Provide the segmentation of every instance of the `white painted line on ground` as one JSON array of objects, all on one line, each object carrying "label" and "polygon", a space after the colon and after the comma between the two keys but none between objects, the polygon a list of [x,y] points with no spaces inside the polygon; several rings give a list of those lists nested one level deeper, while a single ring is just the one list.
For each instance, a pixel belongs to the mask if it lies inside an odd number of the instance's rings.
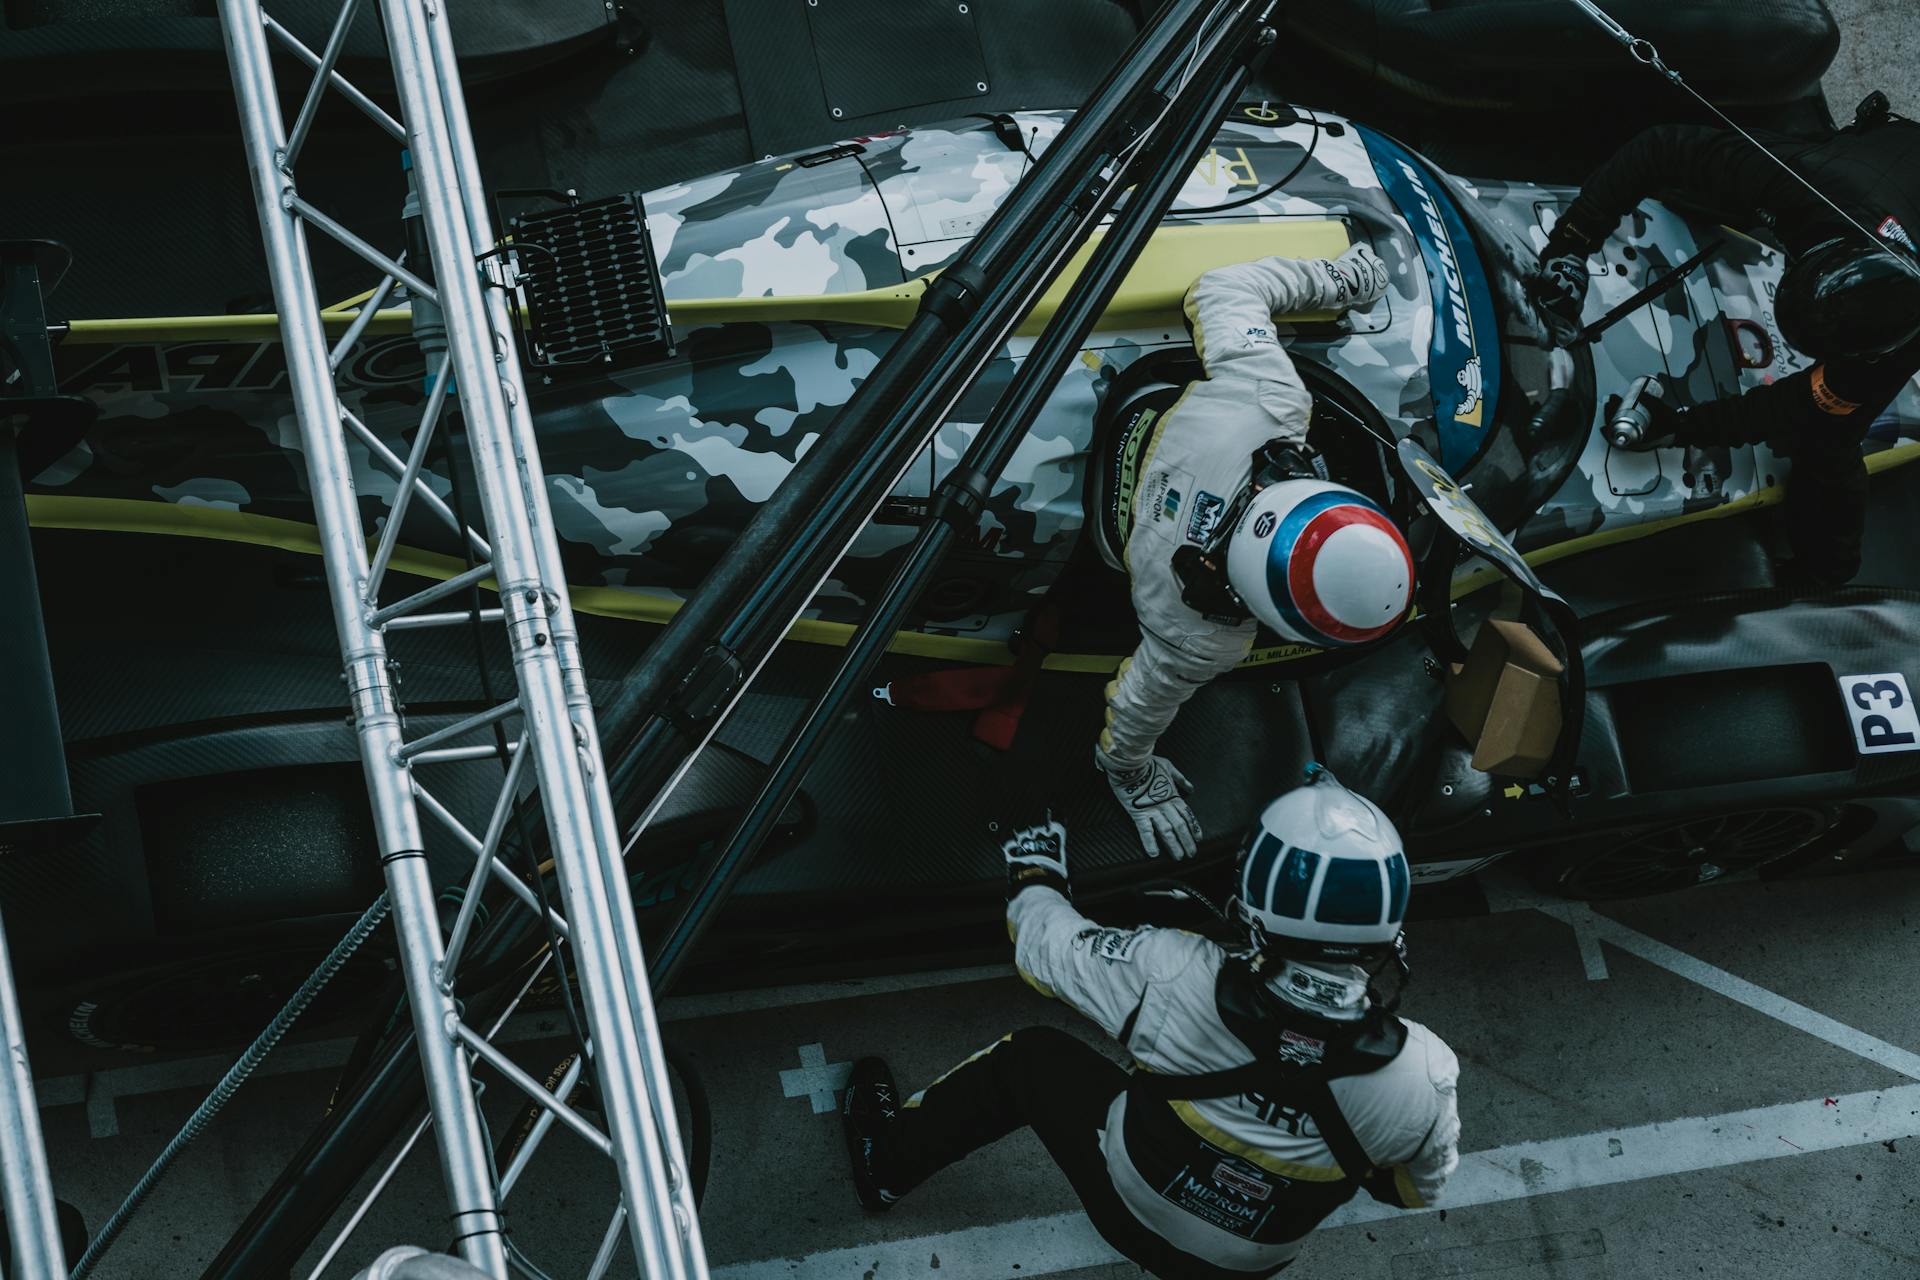
[{"label": "white painted line on ground", "polygon": [[884,976],[686,996],[672,996],[660,1002],[659,1015],[663,1022],[805,1005],[815,1003],[1018,977],[1011,963],[1005,963]]},{"label": "white painted line on ground", "polygon": [[1920,1054],[1874,1037],[1690,955],[1577,903],[1568,908],[1568,919],[1578,931],[1583,925],[1601,940],[1708,989],[1835,1046],[1879,1064],[1912,1079],[1920,1080]]},{"label": "white painted line on ground", "polygon": [[[1508,1146],[1465,1155],[1440,1204],[1418,1213],[1465,1208],[1910,1137],[1920,1133],[1920,1084],[1700,1117]],[[776,1258],[715,1267],[713,1280],[836,1280],[867,1273],[896,1280],[1004,1280],[1014,1262],[1021,1276],[1045,1276],[1119,1261],[1082,1213],[1074,1212],[818,1253],[802,1258]],[[1363,1197],[1347,1203],[1322,1229],[1396,1217],[1403,1213]],[[912,1213],[911,1197],[894,1214]]]},{"label": "white painted line on ground", "polygon": [[1562,903],[1540,904],[1537,909],[1568,924],[1573,931],[1587,979],[1591,981],[1610,979],[1610,975],[1598,933],[1592,922],[1597,918],[1591,909],[1584,904]]}]

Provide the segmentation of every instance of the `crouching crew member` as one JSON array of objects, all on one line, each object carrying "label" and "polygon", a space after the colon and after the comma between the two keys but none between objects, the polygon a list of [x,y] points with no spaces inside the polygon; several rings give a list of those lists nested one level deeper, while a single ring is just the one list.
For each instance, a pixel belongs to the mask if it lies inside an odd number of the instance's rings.
[{"label": "crouching crew member", "polygon": [[1132,1055],[1130,1073],[1075,1037],[1045,1026],[1016,1031],[902,1102],[884,1061],[867,1057],[854,1065],[843,1108],[856,1192],[868,1209],[883,1209],[937,1171],[1018,1128],[1031,1127],[1069,1179],[1097,1230],[1112,1247],[1164,1280],[1218,1280],[1272,1275],[1292,1262],[1312,1228],[1361,1189],[1395,1207],[1421,1207],[1434,1201],[1457,1164],[1456,1058],[1434,1032],[1393,1015],[1375,982],[1391,967],[1405,977],[1400,927],[1410,879],[1398,834],[1379,809],[1312,765],[1309,782],[1268,805],[1239,859],[1230,912],[1249,944],[1233,950],[1179,929],[1103,929],[1070,905],[1065,830],[1058,822],[1023,830],[1005,844],[1016,964],[1030,984],[1087,1015]]},{"label": "crouching crew member", "polygon": [[1859,449],[1870,427],[1920,368],[1920,123],[1887,116],[1885,97],[1875,94],[1864,103],[1853,125],[1814,141],[1761,134],[1772,152],[1832,201],[1837,209],[1732,130],[1676,125],[1655,127],[1635,137],[1597,171],[1555,226],[1542,256],[1539,285],[1550,308],[1577,321],[1587,283],[1587,260],[1643,197],[1659,191],[1706,208],[1736,228],[1768,223],[1787,251],[1789,264],[1774,301],[1781,336],[1816,363],[1806,369],[1741,395],[1674,412],[1671,393],[1647,401],[1652,427],[1634,447],[1767,445],[1793,462],[1784,518],[1794,559],[1781,576],[1788,585],[1815,589],[1845,582],[1859,570],[1868,478]]},{"label": "crouching crew member", "polygon": [[1408,612],[1413,584],[1413,565],[1402,535],[1374,502],[1348,487],[1332,484],[1306,440],[1312,399],[1274,329],[1274,314],[1366,306],[1385,294],[1388,271],[1368,246],[1358,243],[1333,260],[1270,258],[1208,271],[1188,290],[1184,309],[1206,377],[1189,384],[1139,447],[1138,481],[1121,534],[1142,639],[1107,691],[1106,725],[1096,748],[1096,763],[1135,824],[1146,853],[1192,857],[1202,832],[1187,799],[1191,784],[1154,746],[1183,704],[1200,687],[1241,662],[1262,622],[1285,639],[1326,647],[1365,642],[1389,631]]}]

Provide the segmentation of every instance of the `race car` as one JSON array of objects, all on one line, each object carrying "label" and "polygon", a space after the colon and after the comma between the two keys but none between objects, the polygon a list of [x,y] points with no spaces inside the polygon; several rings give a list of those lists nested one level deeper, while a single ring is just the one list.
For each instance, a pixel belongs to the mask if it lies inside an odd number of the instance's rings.
[{"label": "race car", "polygon": [[[1183,712],[1166,749],[1202,769],[1203,877],[1288,773],[1317,758],[1403,815],[1418,880],[1444,882],[1517,851],[1553,885],[1592,896],[1697,883],[1846,838],[1866,849],[1911,823],[1912,755],[1866,752],[1848,684],[1910,666],[1917,583],[1891,576],[1820,602],[1779,597],[1751,532],[1705,590],[1644,569],[1735,526],[1711,519],[1777,501],[1790,472],[1764,448],[1622,454],[1595,433],[1609,398],[1640,373],[1665,372],[1699,401],[1797,368],[1768,306],[1778,253],[1650,203],[1593,259],[1589,322],[1634,303],[1594,341],[1556,348],[1522,285],[1568,188],[1454,177],[1381,131],[1330,113],[1253,100],[1237,106],[995,490],[976,536],[947,560],[883,669],[883,680],[1012,659],[1034,610],[1067,588],[1076,608],[1045,660],[1010,751],[978,748],[964,713],[917,713],[875,698],[836,737],[722,925],[724,965],[816,954],[825,936],[923,955],[975,937],[998,895],[994,800],[1011,773],[1038,780],[1073,827],[1087,892],[1138,882],[1141,854],[1090,764],[1102,684],[1132,643],[1123,582],[1093,554],[1127,421],[1192,373],[1179,299],[1201,270],[1270,253],[1325,257],[1365,240],[1391,271],[1389,295],[1353,314],[1278,317],[1317,402],[1313,433],[1343,478],[1400,513],[1423,557],[1425,619],[1365,652],[1333,655],[1272,643]],[[33,476],[29,489],[76,798],[104,816],[55,879],[21,886],[60,943],[105,971],[137,950],[149,979],[76,989],[66,1019],[74,1037],[95,1047],[202,1041],[253,1019],[235,976],[303,972],[313,947],[288,921],[313,919],[316,939],[370,896],[373,858],[317,573],[303,472],[270,314],[165,320],[73,319],[60,350],[62,384],[100,409],[83,441]],[[920,296],[1060,131],[1065,112],[1020,111],[841,139],[640,193],[677,352],[630,368],[553,368],[535,403],[553,506],[594,677],[606,680],[641,649],[873,368]],[[905,475],[643,844],[635,868],[642,907],[671,908],[693,859],[743,803],[785,727],[881,584],[1031,339],[1017,337]],[[1569,603],[1551,637],[1570,673],[1558,775],[1532,781],[1477,772],[1442,711],[1448,643],[1499,608],[1494,583]],[[427,388],[408,309],[391,306],[345,355],[359,494],[370,530],[383,520]],[[401,655],[410,717],[429,726],[481,704],[488,684],[460,633],[419,635]],[[458,544],[418,507],[404,526],[396,572],[443,579],[465,569]],[[1895,486],[1920,434],[1920,390],[1910,388],[1869,439],[1870,464]],[[491,796],[487,764],[450,767],[449,804],[464,813]],[[455,506],[472,487],[429,458],[432,488]],[[1524,561],[1564,564],[1548,589]],[[1028,320],[1031,334],[1060,299],[1058,285]],[[59,907],[80,897],[92,905],[79,927]],[[452,876],[459,850],[429,849]],[[364,298],[333,309],[343,330]]]}]

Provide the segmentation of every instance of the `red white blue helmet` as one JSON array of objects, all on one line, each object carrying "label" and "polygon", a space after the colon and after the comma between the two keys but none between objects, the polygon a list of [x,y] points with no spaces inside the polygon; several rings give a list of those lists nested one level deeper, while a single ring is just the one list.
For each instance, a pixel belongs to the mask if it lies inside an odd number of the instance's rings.
[{"label": "red white blue helmet", "polygon": [[1362,644],[1389,634],[1409,614],[1415,579],[1413,557],[1400,530],[1378,505],[1355,489],[1320,479],[1291,479],[1271,484],[1254,496],[1232,534],[1227,547],[1227,574],[1232,586],[1256,618],[1284,639],[1327,649]]}]

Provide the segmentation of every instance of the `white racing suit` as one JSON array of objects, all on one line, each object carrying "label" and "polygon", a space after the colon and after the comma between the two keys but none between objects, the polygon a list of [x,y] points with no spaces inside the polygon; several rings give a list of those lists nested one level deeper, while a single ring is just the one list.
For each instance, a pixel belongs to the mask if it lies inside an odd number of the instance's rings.
[{"label": "white racing suit", "polygon": [[[1433,1203],[1458,1163],[1457,1059],[1440,1039],[1419,1023],[1405,1022],[1405,1041],[1389,1062],[1365,1074],[1332,1078],[1332,1098],[1374,1170],[1358,1182],[1341,1167],[1311,1116],[1255,1092],[1171,1102],[1131,1092],[1128,1075],[1084,1042],[1048,1027],[1020,1030],[947,1073],[909,1101],[898,1122],[903,1189],[1018,1127],[1031,1127],[1072,1182],[1095,1226],[1110,1244],[1156,1275],[1186,1280],[1268,1276],[1291,1262],[1317,1223],[1361,1189],[1386,1203],[1411,1209]],[[1078,1010],[1120,1041],[1140,1072],[1196,1077],[1248,1064],[1254,1053],[1221,1021],[1215,985],[1228,953],[1209,939],[1174,929],[1105,929],[1080,914],[1052,887],[1019,890],[1007,908],[1017,967],[1031,985]]]},{"label": "white racing suit", "polygon": [[1312,399],[1274,330],[1274,314],[1343,308],[1379,297],[1385,272],[1366,254],[1381,278],[1370,289],[1328,261],[1273,257],[1207,271],[1187,292],[1185,311],[1207,378],[1189,384],[1146,443],[1124,553],[1142,640],[1107,689],[1106,723],[1099,742],[1104,767],[1113,776],[1134,774],[1150,765],[1156,743],[1183,704],[1198,688],[1236,665],[1248,653],[1258,625],[1210,618],[1185,605],[1172,556],[1183,543],[1205,545],[1224,509],[1249,481],[1253,451],[1271,439],[1305,440]]}]

